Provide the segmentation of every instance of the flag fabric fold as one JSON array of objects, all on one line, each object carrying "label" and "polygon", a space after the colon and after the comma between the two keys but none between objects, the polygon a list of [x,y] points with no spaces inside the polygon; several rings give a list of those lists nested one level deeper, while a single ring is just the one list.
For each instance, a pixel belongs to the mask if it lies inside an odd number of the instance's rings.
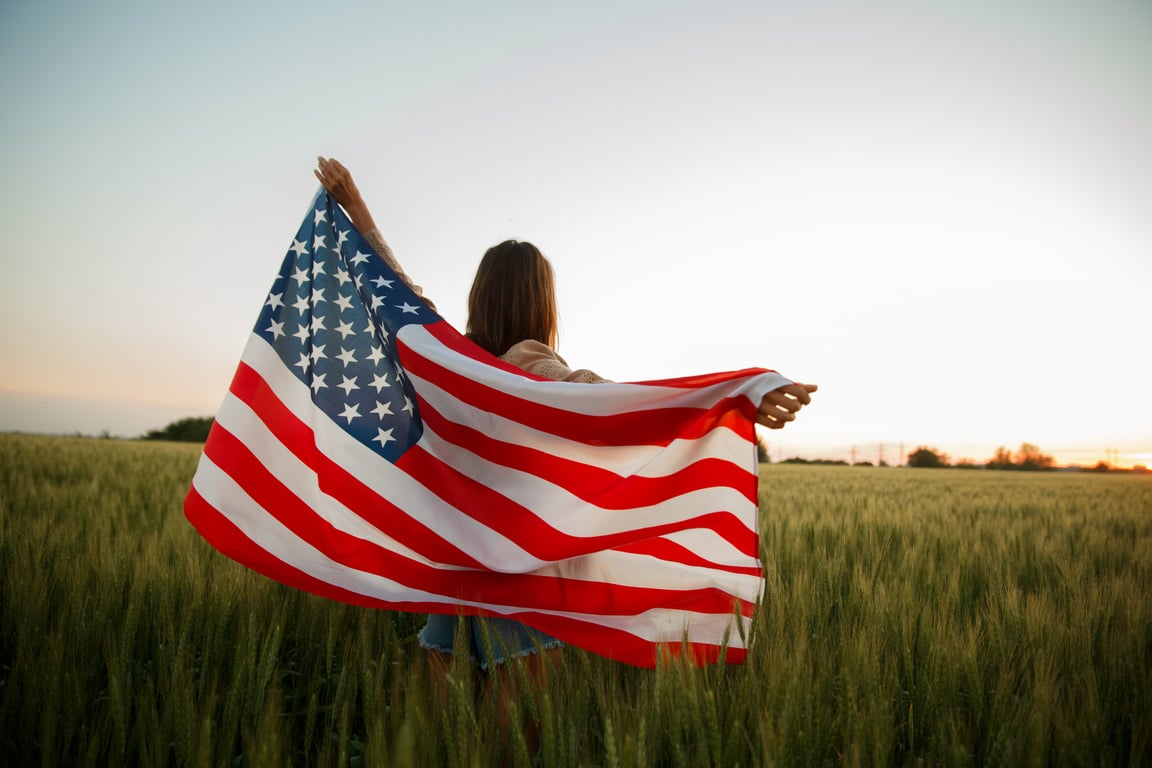
[{"label": "flag fabric fold", "polygon": [[642,383],[581,384],[543,380],[511,366],[479,349],[444,321],[375,254],[327,193],[321,190],[296,234],[272,285],[205,446],[184,506],[187,518],[216,549],[254,570],[296,588],[360,606],[406,611],[511,617],[592,652],[642,667],[686,653],[696,662],[741,662],[746,655],[749,623],[761,590],[754,416],[763,394],[791,382],[774,372],[758,369]]}]

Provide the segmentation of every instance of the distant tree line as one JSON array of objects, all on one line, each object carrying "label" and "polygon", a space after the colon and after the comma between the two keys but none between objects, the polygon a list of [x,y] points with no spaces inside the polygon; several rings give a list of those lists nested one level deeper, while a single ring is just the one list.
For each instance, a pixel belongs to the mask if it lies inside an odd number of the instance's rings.
[{"label": "distant tree line", "polygon": [[188,417],[170,423],[162,429],[149,431],[140,438],[144,440],[177,441],[182,442],[205,442],[214,420],[212,417]]},{"label": "distant tree line", "polygon": [[816,459],[809,459],[798,457],[792,457],[783,460],[779,463],[786,464],[800,464],[823,465],[848,466],[849,462],[842,460]]},{"label": "distant tree line", "polygon": [[907,466],[933,468],[937,467],[978,468],[982,467],[990,469],[1035,471],[1040,470],[1050,470],[1054,468],[1055,462],[1052,456],[1042,452],[1038,446],[1024,442],[1014,454],[1003,446],[997,448],[993,456],[982,464],[965,459],[952,464],[949,455],[932,447],[920,446],[907,456]]}]

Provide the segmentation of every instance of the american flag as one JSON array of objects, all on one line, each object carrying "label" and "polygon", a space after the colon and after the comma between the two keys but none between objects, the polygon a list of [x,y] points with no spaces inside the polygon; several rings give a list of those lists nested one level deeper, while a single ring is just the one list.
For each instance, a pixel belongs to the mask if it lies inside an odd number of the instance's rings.
[{"label": "american flag", "polygon": [[188,519],[215,548],[246,566],[285,584],[353,605],[402,611],[491,615],[513,618],[592,652],[642,667],[685,654],[698,662],[744,660],[753,612],[761,590],[754,415],[761,396],[790,380],[761,369],[641,383],[582,384],[542,380],[481,351],[444,321],[377,256],[326,192],[321,191],[293,240],[254,327],[201,458],[184,506]]}]

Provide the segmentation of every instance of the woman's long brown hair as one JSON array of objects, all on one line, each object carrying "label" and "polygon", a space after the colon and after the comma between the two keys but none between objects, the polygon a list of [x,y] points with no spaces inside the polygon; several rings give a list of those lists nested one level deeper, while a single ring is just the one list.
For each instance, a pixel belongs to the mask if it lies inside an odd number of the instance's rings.
[{"label": "woman's long brown hair", "polygon": [[466,336],[491,354],[501,355],[518,342],[531,339],[555,348],[558,338],[558,324],[553,273],[550,263],[535,246],[527,242],[508,240],[488,249],[480,263],[469,296]]}]

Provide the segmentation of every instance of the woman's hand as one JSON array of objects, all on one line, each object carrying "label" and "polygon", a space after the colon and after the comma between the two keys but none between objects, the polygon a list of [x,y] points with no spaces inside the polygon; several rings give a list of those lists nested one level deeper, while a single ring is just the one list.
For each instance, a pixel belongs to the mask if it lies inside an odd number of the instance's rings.
[{"label": "woman's hand", "polygon": [[347,208],[357,203],[362,203],[361,195],[348,170],[337,160],[320,156],[318,160],[318,168],[314,170],[315,176],[329,193],[343,206]]},{"label": "woman's hand", "polygon": [[758,409],[756,422],[770,429],[781,429],[789,422],[794,420],[797,412],[805,405],[811,402],[810,394],[817,390],[817,385],[795,383],[774,390],[764,396]]},{"label": "woman's hand", "polygon": [[376,229],[373,218],[362,198],[359,190],[352,178],[351,173],[337,160],[320,156],[318,160],[318,168],[314,170],[315,176],[329,193],[346,211],[358,231],[365,234]]}]

